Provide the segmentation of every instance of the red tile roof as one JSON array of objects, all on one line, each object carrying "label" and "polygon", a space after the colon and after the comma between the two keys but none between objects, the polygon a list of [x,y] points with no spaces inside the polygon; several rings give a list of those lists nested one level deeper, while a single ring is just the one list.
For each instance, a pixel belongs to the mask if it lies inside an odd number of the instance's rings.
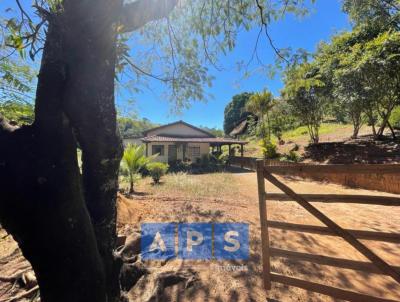
[{"label": "red tile roof", "polygon": [[231,144],[246,144],[249,142],[245,141],[242,141],[234,139],[226,138],[221,138],[215,137],[205,138],[199,137],[201,138],[179,137],[173,137],[159,136],[155,135],[153,136],[145,137],[141,139],[144,142],[176,142],[197,143],[204,143]]}]

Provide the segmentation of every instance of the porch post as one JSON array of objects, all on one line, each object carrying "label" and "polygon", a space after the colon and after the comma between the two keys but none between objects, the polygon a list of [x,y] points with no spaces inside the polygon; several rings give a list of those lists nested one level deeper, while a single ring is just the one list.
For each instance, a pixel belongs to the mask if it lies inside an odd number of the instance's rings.
[{"label": "porch post", "polygon": [[146,157],[148,157],[148,144],[146,141],[145,146]]},{"label": "porch post", "polygon": [[[244,146],[245,145],[241,144],[241,156],[242,160],[244,156]],[[241,161],[242,165],[241,163],[241,168],[243,168],[243,160]]]}]

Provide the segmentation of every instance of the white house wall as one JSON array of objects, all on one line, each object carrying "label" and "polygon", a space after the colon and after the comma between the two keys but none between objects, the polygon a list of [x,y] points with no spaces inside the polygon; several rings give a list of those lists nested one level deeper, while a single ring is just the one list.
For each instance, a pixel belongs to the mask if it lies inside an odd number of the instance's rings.
[{"label": "white house wall", "polygon": [[[190,159],[193,162],[205,155],[209,154],[210,148],[210,144],[208,143],[188,143],[187,145],[185,157]],[[168,146],[171,145],[175,145],[175,143],[171,143],[153,142],[147,144],[148,152],[148,156],[152,155],[152,146],[157,145],[163,145],[164,147],[164,155],[160,156],[162,155],[157,156],[156,161],[158,161],[168,163]],[[200,147],[200,156],[196,157],[189,157],[188,150],[189,145],[190,146],[195,147]],[[177,151],[177,159],[179,160],[183,160],[183,146],[180,144],[178,144]]]}]

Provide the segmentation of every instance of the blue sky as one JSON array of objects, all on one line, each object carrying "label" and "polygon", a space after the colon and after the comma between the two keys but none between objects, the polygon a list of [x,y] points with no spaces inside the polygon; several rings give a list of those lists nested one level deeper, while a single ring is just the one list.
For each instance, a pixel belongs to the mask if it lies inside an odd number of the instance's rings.
[{"label": "blue sky", "polygon": [[[183,111],[180,115],[171,114],[172,105],[162,97],[163,88],[161,83],[151,81],[152,91],[146,90],[139,94],[134,95],[135,103],[129,104],[125,101],[130,97],[125,94],[118,96],[117,101],[119,106],[124,107],[124,111],[135,111],[141,117],[147,118],[154,122],[162,124],[182,119],[197,126],[201,125],[211,127],[222,128],[224,108],[234,95],[246,91],[260,91],[266,88],[278,96],[282,85],[279,74],[272,80],[267,75],[257,74],[245,80],[241,80],[241,74],[229,67],[239,60],[248,60],[251,56],[259,29],[244,33],[239,36],[236,49],[226,56],[220,56],[219,61],[220,65],[227,67],[225,71],[218,71],[210,65],[210,70],[216,79],[212,87],[207,90],[214,98],[206,103],[194,102],[191,108]],[[331,36],[339,31],[343,31],[350,27],[348,16],[341,11],[341,5],[339,0],[318,0],[313,7],[313,12],[300,20],[290,15],[283,20],[271,25],[269,29],[276,46],[282,48],[290,47],[294,49],[303,48],[309,51],[313,51],[321,40],[328,41]],[[265,64],[273,64],[275,59],[273,51],[264,37],[260,42],[259,54]]]},{"label": "blue sky", "polygon": [[[260,91],[266,88],[278,96],[282,85],[279,73],[274,79],[270,79],[266,74],[256,74],[244,80],[241,73],[237,72],[233,67],[237,61],[250,59],[257,37],[259,28],[252,31],[243,33],[239,35],[235,50],[226,56],[220,56],[218,64],[226,68],[222,71],[217,71],[214,67],[209,66],[210,73],[216,78],[211,88],[207,89],[207,93],[212,94],[213,98],[206,103],[200,102],[194,102],[190,109],[184,110],[179,116],[171,113],[172,106],[163,96],[164,89],[161,82],[154,80],[150,81],[151,90],[146,90],[135,95],[129,95],[127,91],[117,94],[117,106],[124,112],[135,112],[140,117],[147,118],[156,123],[162,124],[182,119],[195,125],[222,128],[224,108],[229,103],[233,96],[242,92],[251,92]],[[287,15],[284,20],[269,25],[269,32],[278,48],[290,48],[295,49],[302,48],[311,52],[315,50],[319,42],[323,40],[328,41],[333,34],[350,28],[348,16],[341,11],[341,0],[317,0],[313,6],[311,14],[301,19],[301,20],[291,15]],[[258,53],[264,64],[273,64],[275,60],[275,55],[264,35],[260,41]],[[5,1],[0,0],[0,11],[5,15],[5,8],[10,7],[16,8],[15,1],[9,0]],[[127,102],[131,98],[135,99],[135,103]],[[25,7],[29,12],[30,6],[25,3]]]}]

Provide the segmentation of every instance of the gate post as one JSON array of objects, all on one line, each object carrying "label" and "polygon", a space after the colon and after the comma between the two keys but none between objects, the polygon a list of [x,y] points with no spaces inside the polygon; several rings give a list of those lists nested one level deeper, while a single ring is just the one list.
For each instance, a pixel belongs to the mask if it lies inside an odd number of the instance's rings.
[{"label": "gate post", "polygon": [[256,162],[257,179],[258,189],[259,207],[260,221],[261,235],[262,253],[263,275],[263,279],[264,287],[267,291],[271,289],[270,259],[269,244],[269,240],[267,220],[266,194],[265,188],[264,167],[264,160],[259,158]]}]

